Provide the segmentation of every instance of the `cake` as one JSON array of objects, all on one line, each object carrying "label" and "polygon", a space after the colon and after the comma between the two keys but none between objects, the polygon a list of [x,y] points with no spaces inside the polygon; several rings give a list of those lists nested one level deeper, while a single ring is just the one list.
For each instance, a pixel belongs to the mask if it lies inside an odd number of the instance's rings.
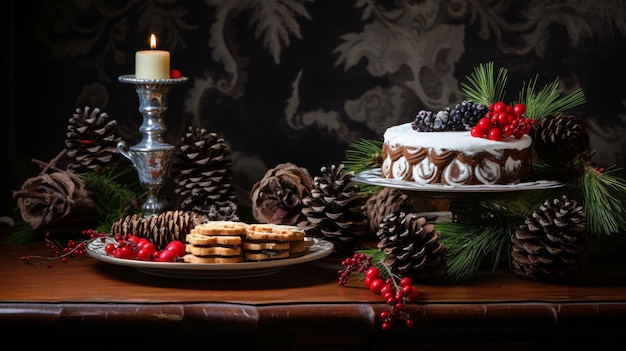
[{"label": "cake", "polygon": [[470,185],[513,184],[529,180],[532,165],[531,158],[532,138],[526,134],[519,138],[508,137],[497,141],[472,136],[469,131],[420,132],[413,129],[410,122],[388,128],[383,135],[382,160],[382,177],[424,184]]}]

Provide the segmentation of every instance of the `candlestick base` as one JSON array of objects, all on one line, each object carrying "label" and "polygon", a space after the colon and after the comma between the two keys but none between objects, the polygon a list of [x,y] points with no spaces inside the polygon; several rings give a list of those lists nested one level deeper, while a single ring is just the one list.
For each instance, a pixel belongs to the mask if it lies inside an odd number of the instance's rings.
[{"label": "candlestick base", "polygon": [[138,144],[128,147],[123,140],[117,144],[118,152],[131,161],[138,173],[140,184],[147,190],[147,197],[142,206],[142,214],[146,217],[163,212],[165,205],[159,200],[158,196],[168,174],[170,166],[176,151],[176,147],[163,141],[163,134],[167,131],[163,118],[167,110],[167,98],[171,85],[187,82],[188,77],[183,77],[171,79],[138,79],[133,75],[123,75],[118,78],[120,82],[134,84],[139,98],[139,110],[143,117],[143,121],[139,128],[143,138]]}]

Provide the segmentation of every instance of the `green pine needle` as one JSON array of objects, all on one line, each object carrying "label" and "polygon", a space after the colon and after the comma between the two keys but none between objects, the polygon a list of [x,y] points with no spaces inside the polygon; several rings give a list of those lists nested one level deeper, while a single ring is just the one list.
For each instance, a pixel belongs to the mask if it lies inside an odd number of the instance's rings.
[{"label": "green pine needle", "polygon": [[499,68],[497,76],[494,76],[494,71],[493,62],[488,62],[488,63],[480,65],[474,69],[473,73],[466,77],[469,83],[461,83],[463,93],[468,99],[480,104],[487,106],[491,103],[503,100],[505,95],[505,88],[508,70],[504,68]]},{"label": "green pine needle", "polygon": [[346,150],[344,164],[346,171],[357,174],[367,170],[379,167],[382,165],[381,153],[383,141],[362,138],[350,144],[348,149]]},{"label": "green pine needle", "polygon": [[613,174],[620,169],[616,167],[611,167],[601,172],[590,166],[588,166],[580,185],[583,195],[589,231],[593,234],[598,235],[606,235],[615,234],[626,229],[626,180]]},{"label": "green pine needle", "polygon": [[113,222],[126,215],[138,212],[139,206],[138,204],[143,194],[138,184],[123,184],[118,180],[133,170],[132,166],[120,169],[114,166],[109,169],[104,174],[98,174],[94,172],[84,174],[83,179],[87,187],[92,193],[92,197],[96,206],[101,221],[96,229],[99,231],[108,232]]},{"label": "green pine needle", "polygon": [[519,94],[519,101],[525,105],[526,109],[525,114],[527,118],[534,119],[538,119],[555,112],[562,112],[583,104],[586,102],[585,95],[581,88],[577,88],[571,93],[567,95],[562,95],[562,91],[559,87],[559,78],[555,79],[552,83],[546,85],[540,91],[536,92],[537,75],[533,80],[523,84],[523,87]]}]

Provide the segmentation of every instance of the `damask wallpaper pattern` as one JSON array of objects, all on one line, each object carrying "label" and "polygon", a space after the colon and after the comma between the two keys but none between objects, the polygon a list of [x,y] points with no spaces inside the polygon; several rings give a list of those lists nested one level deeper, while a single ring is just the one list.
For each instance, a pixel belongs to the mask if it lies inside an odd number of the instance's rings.
[{"label": "damask wallpaper pattern", "polygon": [[386,127],[412,120],[418,109],[438,109],[461,102],[460,85],[477,65],[490,61],[509,70],[506,99],[515,100],[522,84],[536,77],[540,86],[559,78],[566,92],[581,86],[589,102],[573,112],[588,123],[597,163],[625,167],[626,131],[626,54],[626,3],[622,0],[589,1],[585,0],[395,0],[132,0],[128,1],[72,0],[22,2],[11,0],[3,3],[3,76],[11,94],[3,97],[5,121],[3,163],[11,168],[10,182],[3,184],[4,212],[11,211],[10,191],[38,171],[29,159],[49,160],[62,149],[67,121],[76,107],[98,107],[117,120],[120,134],[130,145],[139,140],[138,127],[141,121],[134,89],[117,81],[118,76],[134,72],[134,52],[148,47],[149,33],[156,33],[160,48],[172,51],[172,66],[189,78],[189,82],[173,89],[166,118],[168,143],[176,144],[189,124],[220,133],[230,145],[241,202],[249,201],[249,188],[270,168],[281,162],[294,162],[316,175],[322,166],[342,162],[347,145],[360,138],[380,139]]}]

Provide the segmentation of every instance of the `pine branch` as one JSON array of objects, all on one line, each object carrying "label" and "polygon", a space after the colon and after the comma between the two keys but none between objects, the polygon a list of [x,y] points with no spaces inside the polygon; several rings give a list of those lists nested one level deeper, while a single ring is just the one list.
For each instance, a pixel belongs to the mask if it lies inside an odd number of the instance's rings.
[{"label": "pine branch", "polygon": [[504,68],[499,68],[497,76],[494,76],[493,62],[489,62],[485,64],[482,64],[475,68],[472,74],[466,77],[469,83],[461,83],[463,93],[468,99],[480,104],[487,106],[491,103],[503,100],[505,95],[505,88],[508,70]]},{"label": "pine branch", "polygon": [[381,151],[383,142],[378,140],[364,139],[362,138],[350,144],[348,149],[346,150],[344,164],[346,171],[350,172],[351,171],[357,174],[366,170],[379,167],[382,165]]},{"label": "pine branch", "polygon": [[552,83],[546,85],[540,91],[536,91],[536,84],[538,77],[537,75],[533,80],[523,84],[523,87],[519,94],[519,102],[523,103],[526,107],[525,117],[532,119],[539,119],[551,113],[565,111],[585,103],[586,99],[584,93],[581,88],[578,88],[568,95],[562,95],[562,91],[559,87],[559,78],[555,79]]},{"label": "pine branch", "polygon": [[581,189],[583,196],[587,218],[588,226],[591,233],[597,235],[606,235],[615,234],[626,229],[626,180],[613,174],[620,169],[616,167],[611,167],[602,172],[588,164],[579,186]]}]

